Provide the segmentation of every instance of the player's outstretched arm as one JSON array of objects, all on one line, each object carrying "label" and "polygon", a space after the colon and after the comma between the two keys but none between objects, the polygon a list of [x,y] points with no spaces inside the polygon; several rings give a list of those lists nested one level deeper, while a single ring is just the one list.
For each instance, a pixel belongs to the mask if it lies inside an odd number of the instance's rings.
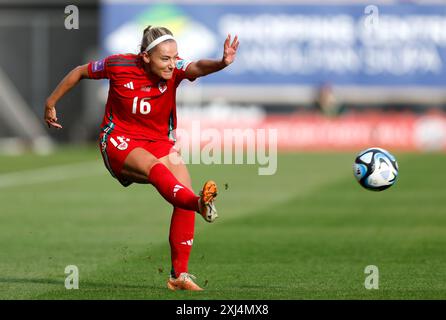
[{"label": "player's outstretched arm", "polygon": [[58,100],[76,85],[81,79],[88,78],[88,63],[77,67],[72,70],[66,75],[47,99],[45,104],[45,108],[44,119],[50,129],[52,127],[60,129],[63,127],[56,121],[58,121],[55,107]]},{"label": "player's outstretched arm", "polygon": [[230,64],[235,60],[236,54],[239,44],[238,38],[236,34],[231,44],[231,35],[229,34],[224,43],[224,47],[223,56],[221,60],[211,60],[205,59],[196,61],[191,63],[186,70],[186,76],[189,78],[196,78],[208,75],[208,74],[216,72],[226,67]]}]

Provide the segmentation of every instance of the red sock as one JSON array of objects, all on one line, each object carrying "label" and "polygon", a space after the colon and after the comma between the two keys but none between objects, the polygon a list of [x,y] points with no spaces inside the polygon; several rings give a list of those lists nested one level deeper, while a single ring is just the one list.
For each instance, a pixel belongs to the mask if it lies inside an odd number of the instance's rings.
[{"label": "red sock", "polygon": [[156,163],[150,170],[148,177],[149,182],[153,185],[164,198],[175,207],[177,207],[188,210],[199,211],[198,206],[198,201],[199,197],[194,194],[191,190],[180,183],[164,164],[160,163]]},{"label": "red sock", "polygon": [[171,275],[177,278],[182,272],[188,272],[188,263],[193,241],[194,233],[195,212],[178,208],[174,208],[171,221],[169,239],[171,250],[171,256],[172,266]]}]

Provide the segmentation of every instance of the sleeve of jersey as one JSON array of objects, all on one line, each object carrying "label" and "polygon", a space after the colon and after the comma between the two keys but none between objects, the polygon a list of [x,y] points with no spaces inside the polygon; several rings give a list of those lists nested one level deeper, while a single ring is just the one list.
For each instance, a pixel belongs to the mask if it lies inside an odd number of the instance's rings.
[{"label": "sleeve of jersey", "polygon": [[175,74],[176,72],[176,77],[175,79],[177,87],[181,81],[186,78],[190,81],[194,81],[196,79],[194,78],[187,78],[186,75],[186,71],[188,67],[191,63],[192,61],[187,60],[180,58],[179,57],[176,61]]},{"label": "sleeve of jersey", "polygon": [[101,60],[93,61],[91,61],[88,65],[88,72],[89,78],[94,79],[109,79],[109,75],[107,66],[108,58],[108,57]]}]

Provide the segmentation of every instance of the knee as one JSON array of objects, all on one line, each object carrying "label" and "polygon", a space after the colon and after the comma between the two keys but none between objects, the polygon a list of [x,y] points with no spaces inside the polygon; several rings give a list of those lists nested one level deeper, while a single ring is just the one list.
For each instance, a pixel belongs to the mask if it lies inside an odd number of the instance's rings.
[{"label": "knee", "polygon": [[156,158],[152,160],[147,163],[147,169],[149,170],[153,167],[158,164],[161,164],[161,162],[157,159]]},{"label": "knee", "polygon": [[146,163],[144,170],[144,171],[147,175],[149,174],[151,169],[156,165],[162,163],[157,159],[153,159],[155,160],[152,160]]}]

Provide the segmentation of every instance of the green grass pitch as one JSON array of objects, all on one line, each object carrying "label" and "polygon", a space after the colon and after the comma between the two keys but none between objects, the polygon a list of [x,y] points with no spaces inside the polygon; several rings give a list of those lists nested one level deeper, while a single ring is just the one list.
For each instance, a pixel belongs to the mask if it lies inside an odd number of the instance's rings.
[{"label": "green grass pitch", "polygon": [[[311,153],[279,154],[277,174],[270,176],[257,176],[257,165],[189,165],[196,192],[206,179],[215,179],[221,188],[216,205],[221,217],[211,225],[197,215],[195,241],[188,270],[199,278],[197,282],[205,288],[204,292],[169,292],[166,287],[170,266],[168,235],[171,209],[152,186],[135,185],[124,189],[110,176],[101,162],[99,151],[95,148],[65,148],[50,156],[0,157],[0,299],[446,299],[446,189],[445,154],[396,154],[400,167],[400,175],[396,185],[384,192],[373,192],[362,189],[353,178],[352,165],[355,153]],[[76,265],[79,269],[79,290],[67,290],[64,286],[66,265]],[[379,290],[366,290],[364,284],[367,275],[363,271],[370,264],[379,268]]]}]

